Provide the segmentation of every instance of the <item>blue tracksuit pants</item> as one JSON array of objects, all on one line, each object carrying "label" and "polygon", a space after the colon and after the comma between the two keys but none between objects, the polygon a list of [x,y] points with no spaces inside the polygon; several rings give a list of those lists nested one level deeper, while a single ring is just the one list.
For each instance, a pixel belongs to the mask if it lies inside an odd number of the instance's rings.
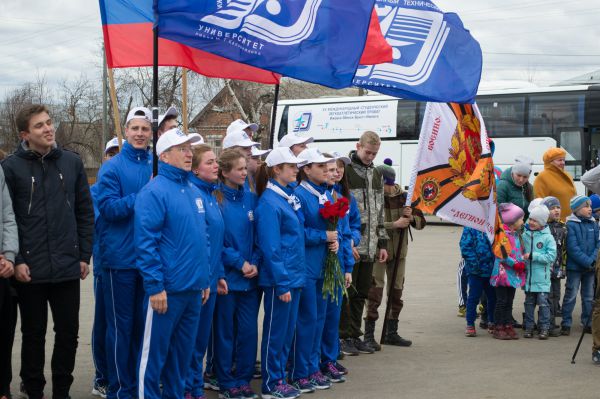
[{"label": "blue tracksuit pants", "polygon": [[208,300],[201,308],[199,323],[197,325],[197,333],[190,364],[185,383],[185,392],[189,392],[195,397],[202,396],[204,392],[204,387],[203,364],[210,338],[213,322],[213,317],[217,295],[216,290],[212,290]]},{"label": "blue tracksuit pants", "polygon": [[263,287],[264,293],[264,310],[263,329],[261,347],[262,392],[270,392],[279,383],[285,382],[287,361],[289,357],[295,330],[300,300],[303,290],[299,288],[290,289],[292,300],[287,303],[281,301],[275,291],[275,287]]},{"label": "blue tracksuit pants", "polygon": [[339,325],[343,300],[342,301],[341,289],[338,298],[338,304],[330,298],[326,299],[325,323],[323,329],[321,344],[321,364],[324,365],[329,363],[336,362],[339,354]]},{"label": "blue tracksuit pants", "polygon": [[105,306],[107,327],[106,334],[106,346],[109,386],[107,399],[125,399],[136,398],[138,393],[136,366],[140,348],[143,329],[143,306],[144,294],[142,278],[136,269],[117,269],[103,268],[103,275],[104,300]]},{"label": "blue tracksuit pants", "polygon": [[[159,314],[152,310],[148,297],[146,297],[144,310],[146,315],[142,349],[140,353],[138,370],[139,386],[138,399],[180,399],[184,396],[185,376],[191,361],[192,351],[190,350],[196,340],[201,309],[201,291],[189,291],[191,292],[173,293],[167,293],[167,313]],[[160,387],[161,380],[163,384],[162,394]]]},{"label": "blue tracksuit pants", "polygon": [[94,288],[95,306],[91,342],[92,355],[95,368],[94,384],[100,386],[108,386],[108,379],[106,345],[106,337],[107,327],[105,307],[104,302],[103,281],[102,274],[94,275]]},{"label": "blue tracksuit pants", "polygon": [[[259,308],[258,291],[256,289],[247,291],[229,291],[228,295],[218,296],[217,301],[214,320],[214,329],[217,333],[214,338],[215,344],[215,352],[219,354],[214,359],[214,366],[219,383],[220,389],[229,389],[242,386],[250,383],[254,372],[258,338],[257,321]],[[235,363],[235,373],[231,371]]]}]

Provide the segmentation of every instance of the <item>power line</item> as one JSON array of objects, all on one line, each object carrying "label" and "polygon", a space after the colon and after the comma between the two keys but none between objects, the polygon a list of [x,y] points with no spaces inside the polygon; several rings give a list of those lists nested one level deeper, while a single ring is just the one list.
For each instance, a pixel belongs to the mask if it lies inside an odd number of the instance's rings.
[{"label": "power line", "polygon": [[560,57],[600,57],[600,54],[573,54],[561,53],[563,54],[555,53],[550,54],[546,53],[526,53],[504,52],[490,52],[484,51],[484,54],[499,55],[503,55],[526,56],[546,56],[551,57],[555,56]]}]

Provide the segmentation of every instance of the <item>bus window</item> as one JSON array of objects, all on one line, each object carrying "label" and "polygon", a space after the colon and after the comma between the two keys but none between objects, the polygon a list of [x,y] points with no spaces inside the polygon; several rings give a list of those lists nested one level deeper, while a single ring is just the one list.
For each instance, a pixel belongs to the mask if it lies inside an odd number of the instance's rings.
[{"label": "bus window", "polygon": [[278,134],[277,135],[278,141],[282,139],[281,138],[287,134],[288,120],[289,106],[285,106],[281,117]]},{"label": "bus window", "polygon": [[560,146],[567,151],[566,161],[581,161],[582,157],[582,145],[581,132],[578,130],[567,130],[563,131],[560,131]]},{"label": "bus window", "polygon": [[524,136],[524,126],[525,96],[497,96],[499,97],[489,98],[482,97],[477,99],[477,103],[480,111],[484,119],[486,128],[491,137]]},{"label": "bus window", "polygon": [[583,122],[585,102],[585,96],[582,94],[573,94],[569,93],[565,94],[557,93],[550,95],[530,95],[529,100],[529,110],[528,131],[530,136],[553,136],[557,129],[576,126],[583,126]]},{"label": "bus window", "polygon": [[409,101],[399,100],[397,107],[397,137],[404,139],[418,139],[419,134],[415,125],[416,121],[416,111],[417,103],[413,101]]}]

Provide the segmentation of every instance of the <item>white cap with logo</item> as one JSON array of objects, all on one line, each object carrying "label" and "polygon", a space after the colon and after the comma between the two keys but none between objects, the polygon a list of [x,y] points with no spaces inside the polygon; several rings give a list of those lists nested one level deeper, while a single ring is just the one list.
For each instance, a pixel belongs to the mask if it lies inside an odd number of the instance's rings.
[{"label": "white cap with logo", "polygon": [[171,107],[167,109],[166,113],[159,116],[158,123],[159,128],[160,126],[166,117],[170,116],[174,116],[176,117],[179,115],[175,107],[171,106]]},{"label": "white cap with logo", "polygon": [[111,149],[119,146],[118,138],[116,137],[113,138],[107,142],[105,148],[104,153],[108,152]]},{"label": "white cap with logo", "polygon": [[200,140],[199,135],[186,135],[184,132],[177,128],[173,128],[164,133],[158,140],[156,147],[156,152],[159,156],[170,148],[181,144],[188,143],[194,144]]},{"label": "white cap with logo", "polygon": [[252,147],[251,150],[251,156],[254,157],[259,157],[267,154],[271,152],[273,150],[268,149],[266,150],[262,150],[256,147]]},{"label": "white cap with logo", "polygon": [[135,107],[129,111],[128,116],[127,114],[126,124],[130,122],[133,119],[143,119],[151,123],[152,119],[152,114],[150,110],[148,108],[144,107]]},{"label": "white cap with logo", "polygon": [[351,163],[351,159],[347,156],[345,156],[340,153],[336,151],[332,152],[331,153],[331,154],[334,158],[337,162],[337,160],[341,160],[345,165],[347,165]]},{"label": "white cap with logo", "polygon": [[226,135],[223,141],[223,147],[224,149],[237,146],[242,147],[248,147],[259,146],[260,144],[251,140],[247,134],[247,133],[242,130],[237,130]]},{"label": "white cap with logo", "polygon": [[313,137],[303,137],[293,133],[289,133],[283,137],[280,141],[278,146],[281,147],[285,147],[289,148],[293,146],[293,145],[302,144],[306,144],[311,143],[315,140],[314,139]]},{"label": "white cap with logo", "polygon": [[243,130],[247,128],[250,128],[255,133],[258,129],[258,125],[255,123],[247,123],[240,119],[233,121],[228,127],[226,132],[226,136],[236,131]]},{"label": "white cap with logo", "polygon": [[299,164],[303,162],[303,160],[295,156],[289,148],[285,147],[279,147],[272,150],[266,158],[265,160],[267,167],[272,167],[277,165],[289,163],[290,164]]},{"label": "white cap with logo", "polygon": [[204,138],[198,133],[190,133],[189,132],[188,137],[198,137],[198,141],[192,143],[192,146],[200,145],[205,143]]},{"label": "white cap with logo", "polygon": [[298,158],[302,159],[302,163],[301,166],[303,166],[314,163],[325,163],[334,162],[336,158],[332,158],[324,156],[318,148],[309,148],[304,150],[298,154]]}]

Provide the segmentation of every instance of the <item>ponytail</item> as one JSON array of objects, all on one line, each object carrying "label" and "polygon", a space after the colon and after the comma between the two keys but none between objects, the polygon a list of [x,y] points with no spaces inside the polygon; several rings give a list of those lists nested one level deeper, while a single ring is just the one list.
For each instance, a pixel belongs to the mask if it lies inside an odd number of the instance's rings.
[{"label": "ponytail", "polygon": [[265,191],[269,178],[272,173],[271,169],[265,163],[260,164],[256,173],[255,181],[256,187],[256,193],[259,197]]}]

